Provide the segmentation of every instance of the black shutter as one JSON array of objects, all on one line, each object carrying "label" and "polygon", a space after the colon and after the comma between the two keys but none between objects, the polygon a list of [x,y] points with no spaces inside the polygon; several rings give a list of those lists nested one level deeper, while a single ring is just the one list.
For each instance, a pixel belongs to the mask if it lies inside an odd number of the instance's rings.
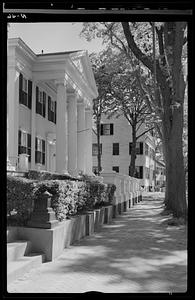
[{"label": "black shutter", "polygon": [[140,153],[142,156],[143,152],[143,142],[140,142]]},{"label": "black shutter", "polygon": [[38,107],[39,103],[38,98],[39,100],[39,89],[36,85],[36,113],[39,113],[39,111]]},{"label": "black shutter", "polygon": [[29,155],[28,160],[30,163],[31,159],[31,134],[27,134],[27,154]]},{"label": "black shutter", "polygon": [[110,124],[110,135],[113,135],[113,124]]},{"label": "black shutter", "polygon": [[140,173],[139,171],[140,175],[140,179],[143,179],[143,166],[141,166],[139,167],[140,171],[139,169]]},{"label": "black shutter", "polygon": [[31,134],[27,134],[27,147],[30,148],[31,148]]},{"label": "black shutter", "polygon": [[45,140],[42,140],[42,164],[45,165]]},{"label": "black shutter", "polygon": [[46,107],[46,94],[47,93],[43,92],[43,117],[45,117]]},{"label": "black shutter", "polygon": [[21,130],[19,130],[18,135],[18,145],[21,145]]},{"label": "black shutter", "polygon": [[51,113],[50,107],[51,109],[51,98],[52,97],[48,96],[48,120],[51,121],[51,114],[50,111]]},{"label": "black shutter", "polygon": [[45,152],[45,140],[42,140],[42,152]]},{"label": "black shutter", "polygon": [[101,126],[100,135],[103,135],[103,125],[105,124],[100,124]]},{"label": "black shutter", "polygon": [[56,116],[57,106],[57,102],[55,100],[55,111],[54,118],[55,116],[54,122],[56,125]]},{"label": "black shutter", "polygon": [[22,103],[22,86],[23,80],[23,76],[20,72],[19,79],[19,103]]},{"label": "black shutter", "polygon": [[32,105],[32,81],[28,80],[28,108],[31,109]]},{"label": "black shutter", "polygon": [[35,150],[37,150],[38,142],[37,137],[35,137]]}]

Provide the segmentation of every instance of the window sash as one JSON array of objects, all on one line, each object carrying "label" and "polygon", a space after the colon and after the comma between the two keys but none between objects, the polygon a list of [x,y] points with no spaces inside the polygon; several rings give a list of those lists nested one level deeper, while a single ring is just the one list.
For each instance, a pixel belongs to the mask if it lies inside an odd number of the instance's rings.
[{"label": "window sash", "polygon": [[113,155],[119,155],[119,143],[113,143]]}]

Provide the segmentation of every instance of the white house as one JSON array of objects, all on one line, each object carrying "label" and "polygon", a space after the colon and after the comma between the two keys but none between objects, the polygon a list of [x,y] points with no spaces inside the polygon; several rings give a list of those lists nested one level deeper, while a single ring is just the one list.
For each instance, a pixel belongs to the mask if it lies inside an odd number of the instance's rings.
[{"label": "white house", "polygon": [[10,165],[16,169],[24,171],[28,169],[39,170],[45,170],[60,173],[68,173],[72,175],[78,175],[79,171],[90,174],[92,171],[92,155],[91,151],[92,139],[92,100],[98,96],[97,89],[87,51],[74,51],[55,53],[36,54],[19,38],[8,39],[7,92],[7,159]]},{"label": "white house", "polygon": [[[132,138],[131,127],[125,117],[121,116],[117,118],[113,117],[109,119],[104,114],[102,118],[100,142],[101,144],[101,161],[102,169],[107,172],[111,171],[115,171],[121,174],[129,175],[129,170],[131,155],[131,146]],[[155,148],[154,137],[148,132],[139,138],[137,142],[136,153],[136,170],[137,172],[136,177],[141,179],[141,185],[147,190],[154,190],[155,180],[155,164],[154,160],[155,154]],[[94,132],[93,135],[93,143],[92,147],[93,163],[93,171],[95,172],[97,169],[97,138]],[[145,127],[144,125],[139,129],[138,135],[147,129]]]}]

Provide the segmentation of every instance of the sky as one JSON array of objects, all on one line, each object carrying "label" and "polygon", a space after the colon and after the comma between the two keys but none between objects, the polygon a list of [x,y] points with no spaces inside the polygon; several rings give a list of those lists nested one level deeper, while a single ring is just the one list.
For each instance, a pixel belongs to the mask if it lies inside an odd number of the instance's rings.
[{"label": "sky", "polygon": [[75,50],[87,50],[89,54],[93,52],[98,52],[102,50],[102,44],[99,38],[95,39],[88,43],[84,38],[78,37],[82,29],[82,22],[78,22],[73,24],[68,22],[64,23],[60,22],[47,23],[10,23],[10,26],[8,30],[8,38],[15,38],[20,37],[31,49],[36,54],[40,54],[43,49],[43,53],[58,52],[70,51]]}]

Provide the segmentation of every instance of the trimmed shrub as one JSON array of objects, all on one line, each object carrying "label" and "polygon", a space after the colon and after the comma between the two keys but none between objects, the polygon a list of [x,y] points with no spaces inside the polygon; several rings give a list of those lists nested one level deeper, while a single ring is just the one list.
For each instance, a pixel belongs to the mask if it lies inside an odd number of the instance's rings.
[{"label": "trimmed shrub", "polygon": [[39,170],[29,170],[26,175],[27,178],[30,179],[42,181],[45,180],[79,180],[79,178],[72,177],[71,175],[65,174],[59,174],[53,173],[43,170],[37,171]]},{"label": "trimmed shrub", "polygon": [[25,178],[8,175],[7,178],[7,221],[8,225],[25,225],[28,220],[33,209],[34,200],[34,196],[33,192],[35,181],[33,180],[29,180]]},{"label": "trimmed shrub", "polygon": [[[41,199],[41,195],[46,191],[48,191],[51,195],[52,193],[51,202],[51,206],[54,210],[56,214],[57,220],[62,221],[67,218],[67,216],[75,215],[77,212],[78,207],[80,198],[78,197],[79,187],[76,181],[64,180],[44,180],[46,181],[42,181],[38,182],[34,190],[35,196]],[[82,203],[79,205],[82,206]]]},{"label": "trimmed shrub", "polygon": [[7,183],[7,205],[8,225],[18,225],[24,226],[30,218],[30,214],[33,212],[34,199],[38,197],[41,199],[43,193],[47,191],[52,195],[51,200],[51,205],[55,212],[58,220],[62,221],[71,216],[84,211],[105,205],[111,204],[116,186],[101,183],[95,179],[86,181],[60,180],[46,180],[40,181],[41,176],[36,180],[12,176],[8,176]]}]

